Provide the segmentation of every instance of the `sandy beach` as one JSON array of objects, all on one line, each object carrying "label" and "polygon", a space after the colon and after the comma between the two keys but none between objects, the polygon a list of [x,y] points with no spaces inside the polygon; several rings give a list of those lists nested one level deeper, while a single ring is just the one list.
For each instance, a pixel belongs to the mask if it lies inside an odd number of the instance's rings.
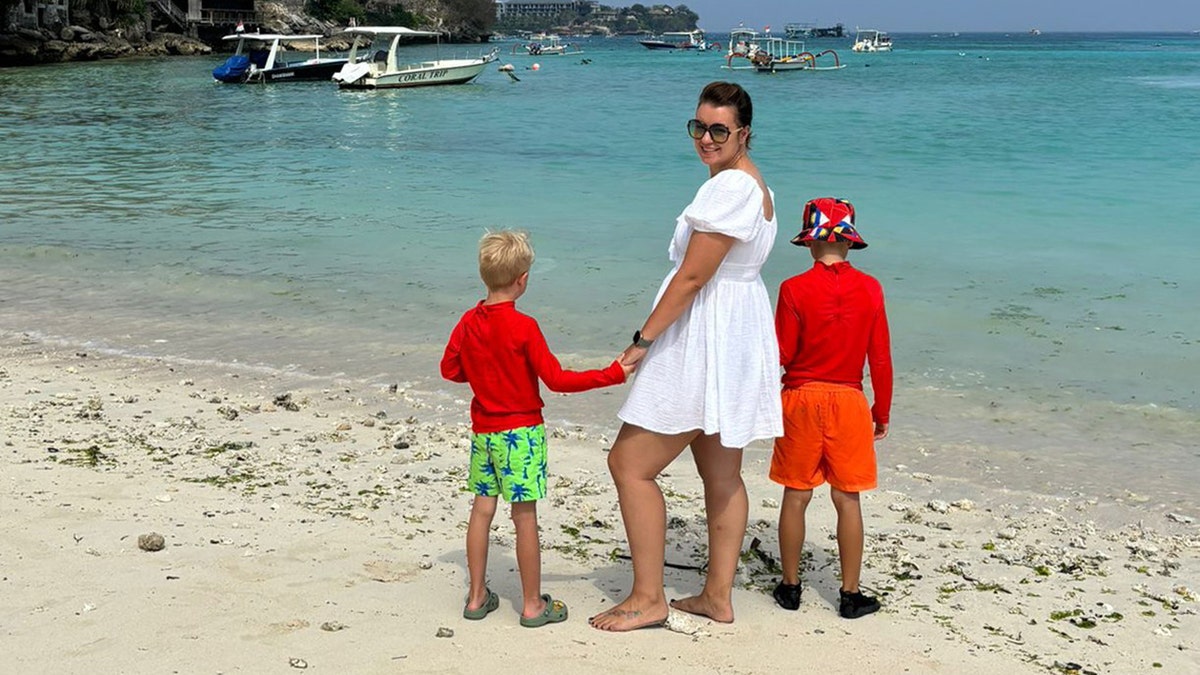
[{"label": "sandy beach", "polygon": [[[569,408],[597,427],[563,423],[563,397],[546,396],[551,435],[551,496],[541,504],[544,590],[569,604],[568,622],[534,630],[520,627],[511,523],[497,517],[490,566],[491,588],[501,595],[501,609],[478,623],[460,617],[466,586],[464,536],[470,498],[464,491],[468,391],[451,400],[402,381],[382,387],[318,381],[263,371],[94,353],[11,336],[0,340],[0,595],[0,648],[7,673],[344,673],[591,672],[768,673],[817,667],[826,672],[929,673],[1200,673],[1199,607],[1200,529],[1193,517],[1137,499],[1057,498],[976,486],[921,471],[922,448],[907,445],[903,432],[888,441],[879,490],[863,495],[868,540],[863,585],[884,601],[880,613],[853,622],[838,618],[833,509],[820,489],[810,512],[801,611],[778,610],[768,593],[776,580],[778,487],[767,480],[768,445],[748,448],[744,472],[752,508],[731,626],[675,615],[667,628],[613,635],[592,630],[585,620],[622,597],[631,576],[623,532],[605,460],[622,388],[575,395]],[[698,591],[705,550],[701,485],[687,456],[660,478],[668,500],[668,596]]]}]

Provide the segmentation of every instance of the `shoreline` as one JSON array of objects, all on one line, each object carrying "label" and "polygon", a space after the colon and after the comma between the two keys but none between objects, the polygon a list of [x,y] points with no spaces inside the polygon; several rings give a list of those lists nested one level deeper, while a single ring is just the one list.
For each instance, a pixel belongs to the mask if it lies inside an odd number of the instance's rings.
[{"label": "shoreline", "polygon": [[[552,489],[541,511],[544,589],[571,605],[568,623],[534,632],[519,628],[513,605],[519,596],[508,519],[497,518],[490,573],[502,609],[484,622],[467,622],[460,615],[466,575],[461,546],[470,499],[459,489],[465,472],[466,400],[439,400],[415,389],[330,381],[230,367],[103,354],[11,338],[0,340],[0,401],[5,481],[0,559],[6,598],[0,641],[18,668],[62,672],[88,667],[125,672],[271,670],[332,667],[352,671],[464,672],[498,660],[516,659],[537,671],[570,663],[573,671],[600,672],[623,662],[632,673],[670,665],[681,672],[759,672],[782,659],[816,662],[836,650],[843,670],[1037,672],[1191,672],[1200,664],[1195,581],[1200,570],[1200,529],[1190,516],[1115,501],[990,489],[916,471],[922,453],[902,438],[890,439],[877,490],[863,495],[867,542],[863,586],[884,596],[880,614],[851,622],[837,619],[832,507],[820,489],[810,513],[801,611],[784,613],[771,602],[779,489],[765,478],[770,446],[752,444],[744,465],[752,512],[734,598],[739,618],[728,627],[683,616],[668,629],[617,636],[593,631],[583,619],[620,598],[630,579],[623,532],[604,462],[607,434],[559,425],[558,400],[548,398]],[[668,595],[696,592],[705,551],[699,480],[683,457],[660,477],[668,498]],[[152,531],[164,535],[164,551],[139,551],[137,538]],[[581,408],[611,405],[597,391],[578,395]]]}]

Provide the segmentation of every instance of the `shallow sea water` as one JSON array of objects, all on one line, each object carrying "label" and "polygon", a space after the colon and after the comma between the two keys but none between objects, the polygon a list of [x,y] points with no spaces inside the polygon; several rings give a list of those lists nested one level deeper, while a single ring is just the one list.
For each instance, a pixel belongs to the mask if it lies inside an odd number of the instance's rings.
[{"label": "shallow sea water", "polygon": [[[341,92],[325,83],[238,87],[214,84],[207,74],[221,56],[68,64],[0,71],[0,329],[91,348],[342,377],[373,384],[412,380],[433,397],[463,397],[463,391],[436,379],[436,358],[457,316],[481,295],[474,262],[476,240],[490,226],[530,230],[539,255],[523,308],[538,317],[555,350],[568,362],[594,366],[621,349],[645,314],[667,266],[666,247],[675,216],[706,176],[682,128],[704,83],[727,78],[746,85],[755,102],[753,154],[777,195],[781,237],[763,274],[769,288],[810,265],[806,251],[790,246],[803,200],[824,194],[850,198],[871,248],[853,254],[852,262],[880,278],[887,291],[898,377],[893,444],[920,448],[919,467],[984,483],[1053,493],[1138,494],[1195,511],[1200,429],[1200,314],[1193,309],[1200,258],[1200,196],[1195,175],[1200,140],[1200,38],[1193,35],[1041,35],[897,36],[893,54],[857,55],[837,41],[812,41],[810,47],[837,48],[847,68],[836,72],[765,75],[721,69],[718,54],[648,52],[629,39],[581,39],[584,56],[535,58],[507,55],[512,43],[498,45],[520,82],[490,68],[473,85],[387,92]],[[609,429],[620,392],[600,398],[552,399],[550,414]],[[442,46],[443,56],[479,50]]]}]

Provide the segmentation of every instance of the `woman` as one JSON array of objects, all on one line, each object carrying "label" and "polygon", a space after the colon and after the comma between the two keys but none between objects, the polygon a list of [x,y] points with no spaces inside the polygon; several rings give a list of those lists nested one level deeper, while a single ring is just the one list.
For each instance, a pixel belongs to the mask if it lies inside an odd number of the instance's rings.
[{"label": "woman", "polygon": [[771,439],[782,434],[778,351],[770,301],[759,272],[774,243],[776,231],[773,196],[750,157],[752,107],[749,95],[737,84],[714,81],[702,90],[694,118],[686,124],[697,153],[711,175],[678,218],[668,254],[675,265],[662,284],[653,310],[621,357],[625,363],[638,363],[637,375],[619,415],[623,423],[607,461],[616,486],[634,568],[633,590],[620,604],[590,620],[594,627],[612,632],[663,624],[669,611],[663,587],[666,516],[664,499],[655,479],[689,445],[704,486],[710,558],[704,588],[698,595],[670,603],[674,608],[722,622],[733,622],[732,588],[748,518],[748,499],[740,472],[744,446],[755,439]]}]

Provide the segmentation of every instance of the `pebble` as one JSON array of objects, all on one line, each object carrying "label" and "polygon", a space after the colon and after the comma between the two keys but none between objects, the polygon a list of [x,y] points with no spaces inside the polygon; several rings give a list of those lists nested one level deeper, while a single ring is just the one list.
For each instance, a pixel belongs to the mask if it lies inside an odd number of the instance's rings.
[{"label": "pebble", "polygon": [[139,535],[138,540],[138,547],[144,551],[153,552],[162,550],[165,546],[165,538],[160,534],[152,532],[152,533]]},{"label": "pebble", "polygon": [[779,507],[779,503],[775,499],[767,498],[763,499],[761,503],[764,508],[770,508],[774,509]]},{"label": "pebble", "polygon": [[289,664],[292,668],[301,669],[305,669],[309,666],[305,660],[298,658],[289,658]]},{"label": "pebble", "polygon": [[1012,540],[1017,537],[1017,533],[1014,529],[1010,528],[1004,528],[996,534],[997,538],[1007,540]]},{"label": "pebble", "polygon": [[964,511],[973,511],[975,507],[975,503],[969,499],[961,499],[953,502],[949,505]]},{"label": "pebble", "polygon": [[454,631],[447,627],[439,627],[436,632],[435,636],[439,638],[450,638],[454,636]]},{"label": "pebble", "polygon": [[1193,524],[1195,521],[1195,519],[1191,517],[1175,513],[1169,513],[1165,515],[1167,519],[1176,522],[1184,524]]},{"label": "pebble", "polygon": [[327,632],[337,632],[346,629],[347,626],[336,621],[328,621],[321,624],[320,629]]},{"label": "pebble", "polygon": [[943,500],[931,500],[926,504],[929,509],[938,513],[947,513],[950,508],[950,504]]}]

